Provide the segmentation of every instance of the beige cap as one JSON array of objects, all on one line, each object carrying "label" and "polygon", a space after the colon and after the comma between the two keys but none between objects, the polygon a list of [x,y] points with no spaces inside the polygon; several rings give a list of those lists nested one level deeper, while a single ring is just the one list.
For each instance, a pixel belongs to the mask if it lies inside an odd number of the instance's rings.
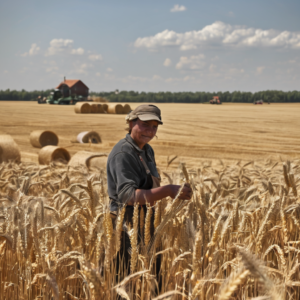
[{"label": "beige cap", "polygon": [[126,119],[127,122],[138,118],[143,121],[147,121],[154,120],[158,121],[160,124],[164,124],[163,123],[161,119],[161,112],[159,108],[157,106],[148,104],[150,105],[141,105],[136,108],[127,115],[125,119]]}]

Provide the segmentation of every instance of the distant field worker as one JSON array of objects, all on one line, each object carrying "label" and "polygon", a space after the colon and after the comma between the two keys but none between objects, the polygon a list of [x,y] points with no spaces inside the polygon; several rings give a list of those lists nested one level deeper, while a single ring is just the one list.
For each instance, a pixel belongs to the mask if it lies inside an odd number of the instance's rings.
[{"label": "distant field worker", "polygon": [[[158,125],[162,125],[161,112],[159,108],[153,105],[140,105],[126,116],[126,122],[129,126],[129,131],[125,138],[119,141],[114,147],[109,155],[107,163],[107,172],[108,192],[111,202],[110,208],[112,214],[116,214],[123,206],[127,204],[124,220],[125,224],[132,223],[133,212],[135,203],[139,203],[139,215],[142,208],[146,214],[146,200],[152,207],[156,201],[170,196],[174,199],[180,189],[180,185],[167,185],[160,187],[160,177],[157,170],[153,148],[148,144],[156,135],[158,129]],[[129,257],[128,250],[130,247],[130,242],[129,237],[124,230],[122,235],[120,255],[125,268],[129,274]],[[192,195],[192,190],[188,184],[183,188],[180,199],[190,199]],[[153,234],[154,228],[152,223],[152,230],[151,234]]]}]

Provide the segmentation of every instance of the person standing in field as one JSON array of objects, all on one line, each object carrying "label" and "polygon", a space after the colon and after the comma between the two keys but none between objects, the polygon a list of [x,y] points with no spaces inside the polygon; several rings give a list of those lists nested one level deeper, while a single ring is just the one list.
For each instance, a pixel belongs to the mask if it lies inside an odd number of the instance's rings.
[{"label": "person standing in field", "polygon": [[[107,171],[108,193],[111,201],[110,206],[111,214],[116,216],[119,210],[125,205],[127,205],[124,217],[124,224],[132,223],[133,212],[135,203],[139,204],[139,210],[143,209],[145,213],[141,215],[146,215],[146,203],[148,202],[153,207],[156,201],[168,197],[175,198],[180,189],[180,185],[170,185],[160,186],[160,178],[156,166],[154,152],[152,148],[148,143],[155,137],[159,126],[163,124],[161,117],[161,112],[159,108],[153,105],[140,105],[126,116],[126,121],[129,126],[129,131],[125,138],[119,141],[114,147],[108,157],[107,166]],[[119,255],[123,263],[123,270],[127,270],[127,274],[130,272],[129,265],[130,256],[128,252],[130,245],[129,235],[123,229],[121,240],[121,247]],[[192,193],[190,186],[186,184],[182,190],[180,195],[180,199],[187,200],[191,199]],[[152,224],[151,235],[154,232],[153,219]]]}]

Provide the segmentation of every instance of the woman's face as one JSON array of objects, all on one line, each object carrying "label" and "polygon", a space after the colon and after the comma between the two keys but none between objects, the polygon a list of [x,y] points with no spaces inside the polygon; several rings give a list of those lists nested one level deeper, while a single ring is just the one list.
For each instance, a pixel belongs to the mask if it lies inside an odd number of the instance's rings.
[{"label": "woman's face", "polygon": [[153,120],[147,121],[142,121],[138,119],[134,121],[130,121],[131,136],[140,148],[142,149],[145,145],[146,144],[150,142],[156,134],[159,125],[158,121]]}]

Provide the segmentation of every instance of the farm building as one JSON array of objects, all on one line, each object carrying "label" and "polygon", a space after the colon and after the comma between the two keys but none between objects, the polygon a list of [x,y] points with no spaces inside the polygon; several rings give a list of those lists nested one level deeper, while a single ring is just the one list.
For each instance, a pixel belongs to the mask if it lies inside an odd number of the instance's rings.
[{"label": "farm building", "polygon": [[87,98],[89,93],[89,88],[80,80],[74,79],[76,80],[68,80],[64,79],[64,81],[59,84],[56,89],[59,89],[64,97],[73,96],[81,96]]}]

